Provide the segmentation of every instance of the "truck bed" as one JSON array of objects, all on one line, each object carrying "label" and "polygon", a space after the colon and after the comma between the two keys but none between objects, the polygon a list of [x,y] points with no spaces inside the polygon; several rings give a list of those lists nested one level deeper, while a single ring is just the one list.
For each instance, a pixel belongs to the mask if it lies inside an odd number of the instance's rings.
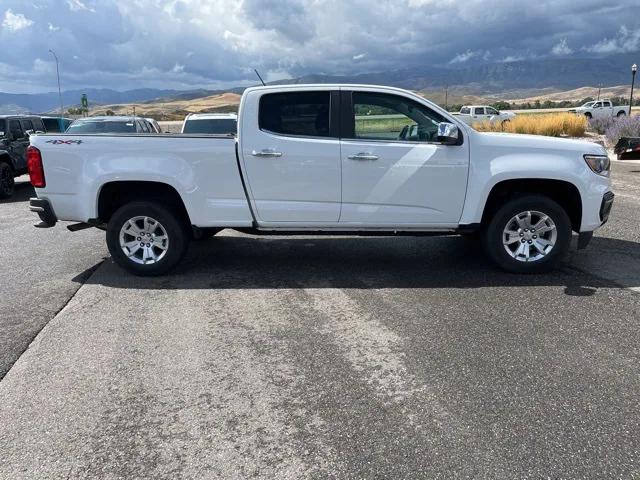
[{"label": "truck bed", "polygon": [[202,227],[229,226],[247,227],[252,225],[252,218],[241,179],[236,153],[236,138],[230,135],[86,134],[78,135],[56,134],[39,134],[31,136],[31,144],[41,151],[47,186],[38,191],[38,197],[52,201],[57,219],[84,222],[97,218],[97,201],[100,188],[109,182],[122,181],[150,181],[166,183],[174,188],[183,199],[192,223]]}]

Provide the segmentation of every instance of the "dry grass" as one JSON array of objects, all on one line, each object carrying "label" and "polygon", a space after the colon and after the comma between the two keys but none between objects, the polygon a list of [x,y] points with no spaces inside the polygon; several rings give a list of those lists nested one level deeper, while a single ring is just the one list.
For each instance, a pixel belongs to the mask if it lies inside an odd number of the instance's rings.
[{"label": "dry grass", "polygon": [[530,115],[519,115],[510,121],[503,124],[498,123],[484,122],[472,125],[476,130],[490,132],[501,132],[540,135],[558,137],[562,136],[577,137],[581,137],[585,135],[588,123],[585,117],[568,113],[556,113],[558,114]]}]

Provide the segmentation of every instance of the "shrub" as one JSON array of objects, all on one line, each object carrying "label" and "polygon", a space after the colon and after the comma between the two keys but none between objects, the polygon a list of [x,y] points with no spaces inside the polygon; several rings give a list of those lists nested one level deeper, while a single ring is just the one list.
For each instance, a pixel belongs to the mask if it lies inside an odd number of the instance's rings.
[{"label": "shrub", "polygon": [[589,127],[594,131],[599,134],[604,134],[612,125],[616,120],[612,117],[606,117],[602,118],[594,119],[589,120]]},{"label": "shrub", "polygon": [[619,117],[614,119],[604,133],[606,138],[611,145],[615,145],[621,137],[640,137],[640,119],[639,115],[634,117]]},{"label": "shrub", "polygon": [[569,113],[562,113],[558,114],[536,115],[521,115],[517,116],[510,121],[502,124],[497,122],[492,123],[487,121],[472,125],[476,130],[481,131],[506,132],[510,133],[529,134],[560,137],[558,136],[564,136],[579,137],[584,136],[587,126],[587,121],[585,117],[580,116]]}]

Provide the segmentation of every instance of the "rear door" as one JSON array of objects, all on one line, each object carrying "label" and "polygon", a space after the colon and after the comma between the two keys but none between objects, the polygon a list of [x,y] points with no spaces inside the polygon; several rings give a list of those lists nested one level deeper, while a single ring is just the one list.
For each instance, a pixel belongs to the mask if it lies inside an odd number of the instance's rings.
[{"label": "rear door", "polygon": [[263,223],[286,225],[295,222],[322,224],[338,222],[341,196],[340,143],[337,135],[338,93],[328,87],[307,91],[296,89],[275,92],[259,91],[253,92],[244,106],[240,146],[249,191],[259,220]]},{"label": "rear door", "polygon": [[438,123],[448,120],[425,104],[402,94],[366,91],[342,91],[343,104],[341,153],[342,163],[342,206],[340,223],[376,228],[436,226],[448,227],[458,225],[465,198],[469,159],[469,142],[462,137],[459,145],[443,145],[437,142]]}]

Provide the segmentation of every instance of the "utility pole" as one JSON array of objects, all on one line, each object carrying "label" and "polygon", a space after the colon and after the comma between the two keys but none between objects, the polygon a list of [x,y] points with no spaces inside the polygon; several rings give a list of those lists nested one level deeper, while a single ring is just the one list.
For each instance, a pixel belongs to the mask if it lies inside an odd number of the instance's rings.
[{"label": "utility pole", "polygon": [[445,110],[448,110],[448,84],[446,84],[445,87]]},{"label": "utility pole", "polygon": [[60,79],[59,70],[59,63],[58,58],[55,52],[51,49],[48,51],[54,56],[56,63],[57,82],[58,86],[59,96],[60,108],[60,112],[59,125],[60,131],[63,131],[63,121],[62,119],[64,115],[63,99],[62,99]]},{"label": "utility pole", "polygon": [[601,91],[602,85],[603,87],[602,83],[599,83],[598,88],[598,94],[597,99],[599,102]]},{"label": "utility pole", "polygon": [[633,94],[635,79],[636,73],[638,68],[636,64],[633,64],[631,68],[632,72],[632,80],[630,98],[630,102],[629,115],[631,116],[632,109],[633,105]]}]

